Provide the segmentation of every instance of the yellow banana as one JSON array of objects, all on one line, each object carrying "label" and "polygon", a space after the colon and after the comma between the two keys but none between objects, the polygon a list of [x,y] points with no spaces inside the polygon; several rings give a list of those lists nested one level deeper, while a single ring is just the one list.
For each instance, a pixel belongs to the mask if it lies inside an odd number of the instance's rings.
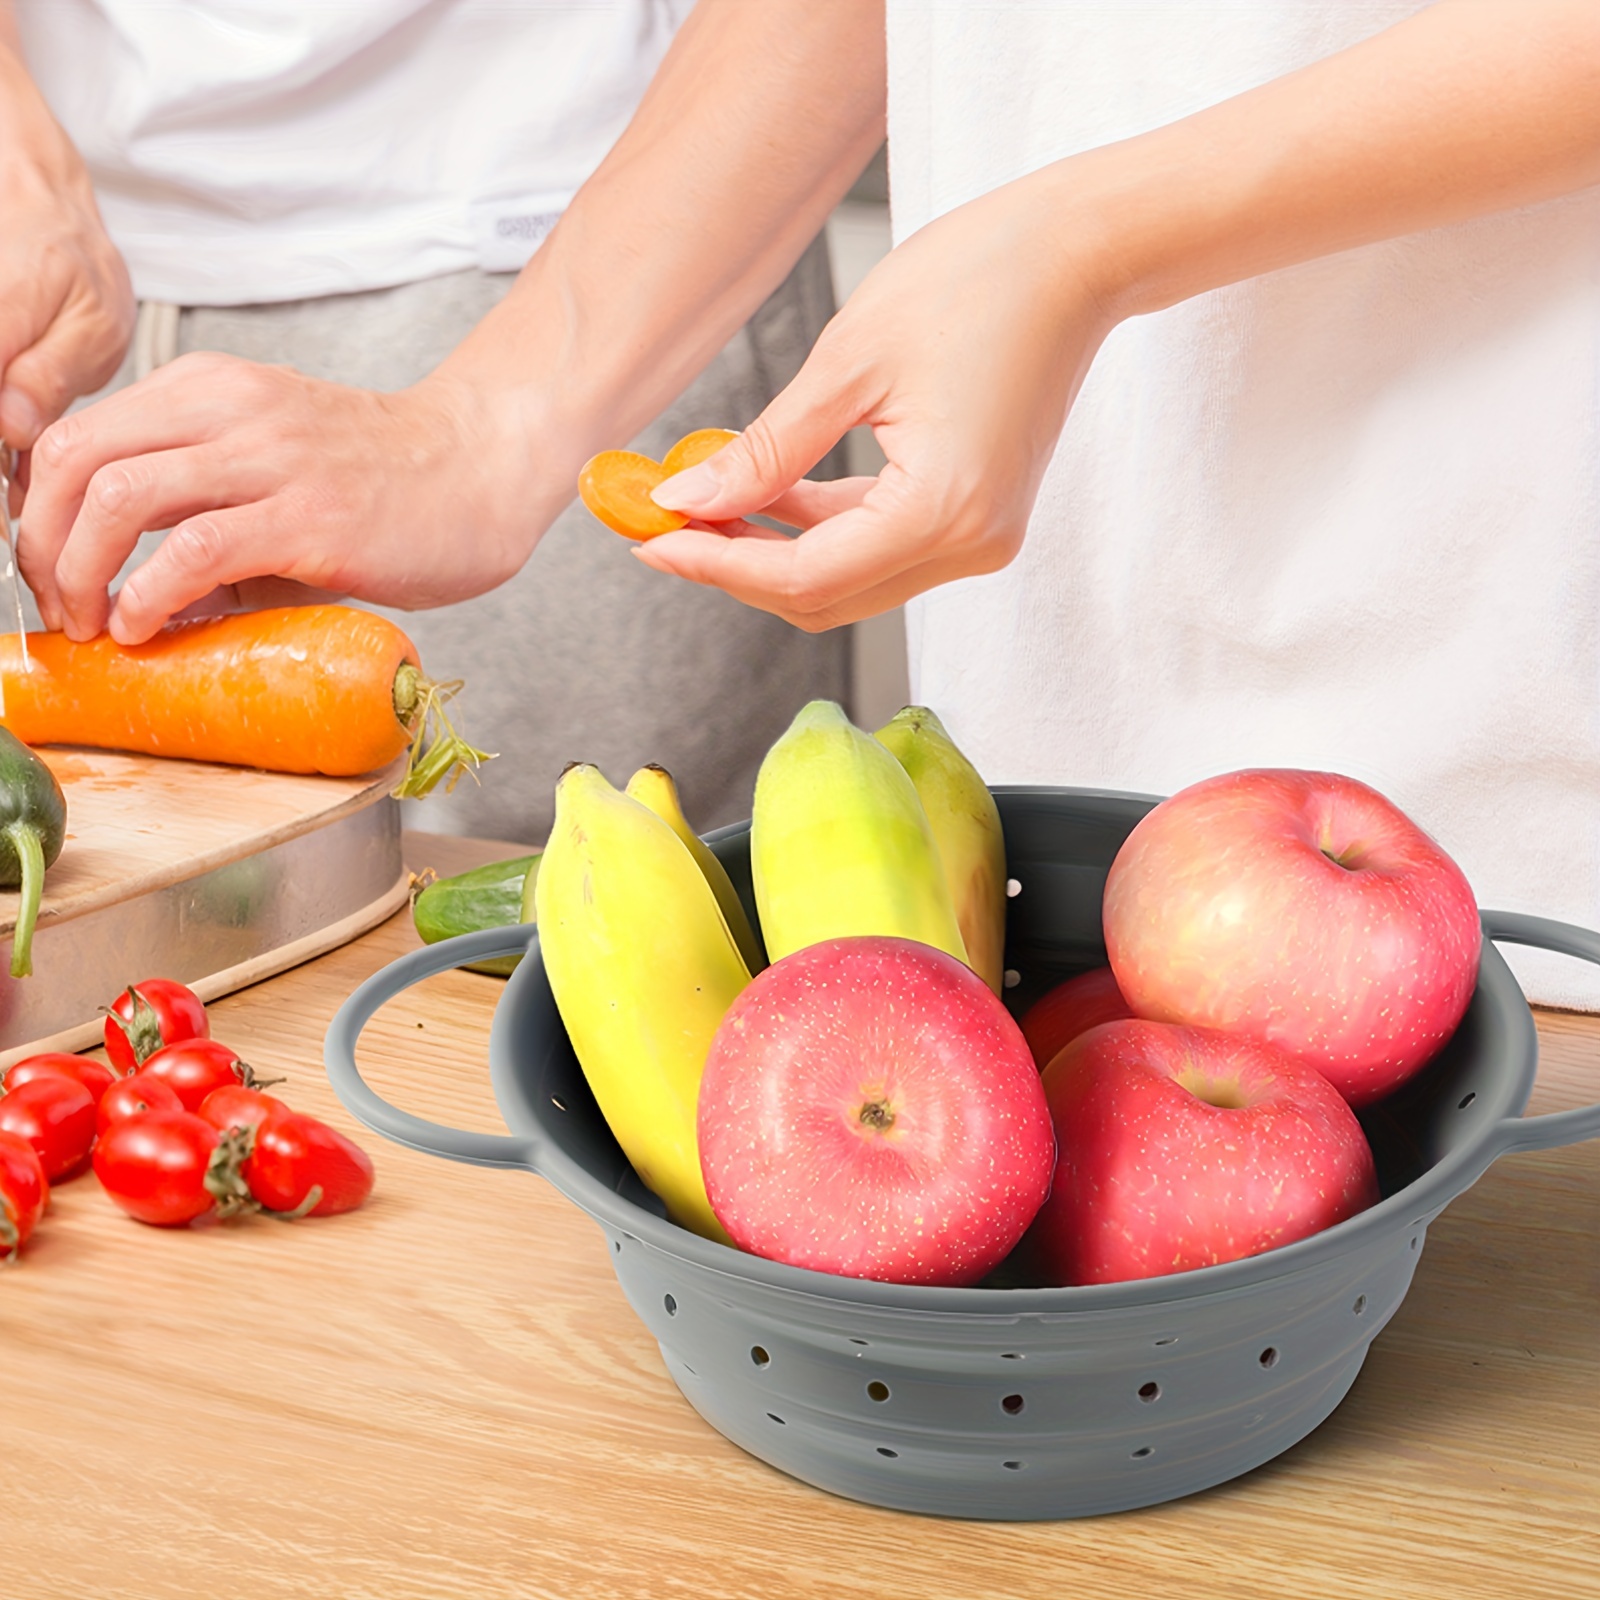
[{"label": "yellow banana", "polygon": [[705,877],[672,829],[644,805],[616,790],[593,765],[574,765],[557,784],[554,822],[535,885],[534,900],[543,960],[557,1006],[591,1089],[613,1133],[643,1182],[664,1201],[672,1220],[710,1238],[729,1242],[707,1200],[699,1159],[695,1120],[700,1081],[713,1034],[750,977]]},{"label": "yellow banana", "polygon": [[763,760],[757,779],[751,837],[752,866],[758,913],[767,950],[771,960],[829,938],[859,935],[890,935],[924,942],[966,961],[965,949],[927,818],[910,777],[885,747],[853,725],[835,702],[815,701],[804,707]]},{"label": "yellow banana", "polygon": [[758,973],[765,965],[753,930],[728,873],[704,841],[693,831],[684,814],[674,780],[665,768],[652,764],[638,770],[628,782],[626,793],[647,807],[671,827],[695,859],[711,888],[750,974]]},{"label": "yellow banana", "polygon": [[924,707],[906,707],[874,735],[897,759],[914,784],[928,818],[972,969],[998,994],[1002,991],[1004,962],[1006,861],[1002,825],[993,796],[972,764],[949,737],[936,715]]}]

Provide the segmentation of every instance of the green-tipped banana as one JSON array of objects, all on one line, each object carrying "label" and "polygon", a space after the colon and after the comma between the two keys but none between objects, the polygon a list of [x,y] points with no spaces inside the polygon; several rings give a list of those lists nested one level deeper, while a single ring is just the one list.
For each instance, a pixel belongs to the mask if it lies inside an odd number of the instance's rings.
[{"label": "green-tipped banana", "polygon": [[976,769],[949,737],[936,715],[924,707],[906,707],[874,735],[903,766],[917,790],[931,827],[971,967],[998,995],[1003,988],[1006,864],[1002,823],[993,797]]},{"label": "green-tipped banana", "polygon": [[674,780],[665,768],[652,764],[637,770],[629,781],[626,793],[646,806],[672,828],[694,857],[710,886],[749,971],[753,976],[765,966],[756,937],[728,873],[703,840],[693,831],[684,814]]},{"label": "green-tipped banana", "polygon": [[727,1009],[750,980],[747,969],[702,871],[672,829],[646,806],[613,788],[593,765],[574,765],[557,783],[555,819],[533,891],[543,961],[560,1014],[600,1109],[642,1181],[664,1201],[672,1220],[707,1237],[729,1242],[711,1210],[701,1174],[696,1129],[698,1090],[710,1043]]},{"label": "green-tipped banana", "polygon": [[816,701],[804,707],[764,759],[757,778],[751,840],[753,879],[762,933],[771,960],[833,937],[888,934],[932,945],[966,961],[966,952],[927,817],[910,777],[882,744],[854,726],[834,702]]}]

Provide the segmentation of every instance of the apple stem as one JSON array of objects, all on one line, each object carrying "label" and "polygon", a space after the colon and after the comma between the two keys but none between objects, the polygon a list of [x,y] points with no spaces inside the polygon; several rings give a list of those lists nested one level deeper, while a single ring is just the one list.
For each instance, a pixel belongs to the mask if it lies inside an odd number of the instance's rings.
[{"label": "apple stem", "polygon": [[886,1101],[876,1100],[864,1104],[859,1113],[859,1119],[862,1124],[882,1132],[892,1126],[895,1120],[894,1114]]},{"label": "apple stem", "polygon": [[1358,839],[1346,843],[1342,848],[1336,847],[1331,830],[1326,829],[1319,844],[1320,851],[1326,858],[1347,871],[1354,872],[1360,869],[1366,853],[1366,848],[1362,840]]}]

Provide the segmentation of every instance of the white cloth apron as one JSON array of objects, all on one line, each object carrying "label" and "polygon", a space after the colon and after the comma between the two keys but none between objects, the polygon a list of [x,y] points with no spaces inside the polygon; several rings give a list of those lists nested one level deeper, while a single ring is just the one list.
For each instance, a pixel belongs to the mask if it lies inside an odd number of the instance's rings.
[{"label": "white cloth apron", "polygon": [[[1216,291],[1116,328],[1097,358],[1046,475],[1022,555],[1004,572],[943,587],[909,608],[913,694],[936,708],[991,781],[1063,783],[1165,793],[1224,769],[1283,764],[1348,772],[1386,792],[1457,857],[1483,904],[1600,926],[1600,190],[1343,254]],[[890,153],[896,239],[978,194],[1056,159],[1169,122],[1323,57],[1421,9],[1417,3],[1297,0],[1220,4],[889,0]],[[1600,1010],[1600,973],[1575,962],[1505,950],[1532,999]]]}]

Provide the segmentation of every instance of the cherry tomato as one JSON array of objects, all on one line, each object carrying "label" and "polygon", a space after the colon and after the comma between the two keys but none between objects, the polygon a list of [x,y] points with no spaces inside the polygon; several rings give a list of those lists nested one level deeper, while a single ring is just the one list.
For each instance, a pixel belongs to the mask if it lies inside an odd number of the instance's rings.
[{"label": "cherry tomato", "polygon": [[193,1038],[169,1044],[149,1056],[141,1069],[142,1073],[161,1078],[176,1092],[186,1111],[197,1111],[208,1095],[219,1088],[242,1085],[255,1088],[256,1080],[251,1069],[227,1046],[211,1038]]},{"label": "cherry tomato", "polygon": [[82,1084],[90,1093],[96,1105],[107,1088],[117,1080],[118,1075],[104,1064],[87,1057],[59,1052],[46,1052],[15,1063],[5,1072],[3,1079],[4,1090],[9,1091],[25,1083],[44,1076],[68,1077]]},{"label": "cherry tomato", "polygon": [[235,1083],[213,1090],[200,1105],[198,1114],[220,1131],[258,1126],[271,1116],[288,1113],[290,1108],[282,1101],[259,1090]]},{"label": "cherry tomato", "polygon": [[0,1131],[0,1259],[14,1254],[26,1243],[44,1210],[48,1199],[49,1185],[39,1158],[30,1142],[14,1134]]},{"label": "cherry tomato", "polygon": [[94,1169],[108,1195],[125,1212],[143,1222],[163,1226],[183,1226],[215,1210],[226,1216],[251,1204],[238,1172],[238,1160],[243,1148],[237,1135],[224,1139],[213,1126],[195,1114],[181,1110],[154,1110],[117,1120],[104,1133],[94,1150]]},{"label": "cherry tomato", "polygon": [[241,1169],[252,1196],[269,1210],[321,1217],[355,1209],[368,1197],[373,1185],[374,1168],[368,1155],[338,1131],[308,1115],[291,1112],[269,1117],[256,1130],[254,1146]]},{"label": "cherry tomato", "polygon": [[123,1073],[133,1073],[158,1049],[184,1039],[208,1037],[210,1025],[202,1002],[189,988],[172,980],[155,978],[131,986],[113,1002],[104,1022],[105,1048],[114,1066]]},{"label": "cherry tomato", "polygon": [[87,1161],[96,1133],[96,1111],[93,1096],[81,1083],[63,1076],[42,1075],[9,1091],[0,1100],[0,1129],[24,1138],[36,1151],[48,1181],[54,1183],[79,1171]]},{"label": "cherry tomato", "polygon": [[103,1138],[108,1128],[114,1123],[135,1115],[156,1111],[179,1111],[184,1109],[178,1094],[165,1082],[141,1072],[117,1080],[102,1097],[97,1116],[97,1134]]}]

